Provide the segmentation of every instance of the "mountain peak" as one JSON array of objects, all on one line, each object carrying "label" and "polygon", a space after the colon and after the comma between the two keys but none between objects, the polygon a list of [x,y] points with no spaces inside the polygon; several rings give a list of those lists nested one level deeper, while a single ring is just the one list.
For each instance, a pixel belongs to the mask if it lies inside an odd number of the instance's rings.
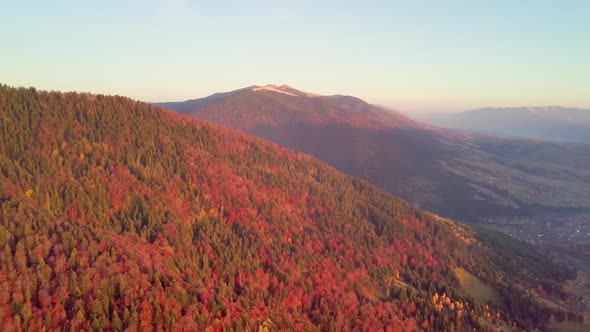
[{"label": "mountain peak", "polygon": [[262,91],[267,92],[271,92],[284,94],[292,96],[307,97],[316,97],[320,95],[305,92],[294,88],[288,85],[284,84],[279,86],[274,84],[269,84],[264,86],[256,86],[251,89],[253,91],[258,92]]},{"label": "mountain peak", "polygon": [[277,85],[271,84],[267,84],[269,85],[262,86],[258,86],[253,88],[252,91],[258,92],[262,91],[267,92],[271,92],[284,94],[293,96],[297,96],[296,94],[280,89],[284,86],[278,87]]}]

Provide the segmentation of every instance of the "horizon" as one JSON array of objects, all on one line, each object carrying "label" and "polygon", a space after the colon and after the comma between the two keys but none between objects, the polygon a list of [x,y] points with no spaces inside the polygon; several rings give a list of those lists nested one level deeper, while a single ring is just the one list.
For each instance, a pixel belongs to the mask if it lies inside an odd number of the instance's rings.
[{"label": "horizon", "polygon": [[[269,86],[277,88],[285,87],[294,89],[305,93],[314,94],[314,91],[310,91],[285,83],[270,83],[266,84],[255,84],[243,87],[232,89],[225,91],[218,91],[202,96],[181,100],[146,101],[144,102],[151,103],[186,102],[192,100],[201,99],[220,93],[224,93],[252,88],[263,87],[267,87]],[[457,113],[483,109],[500,109],[523,108],[571,108],[585,110],[585,108],[566,105],[519,105],[497,106],[490,105],[486,106],[480,106],[473,108],[461,110],[454,110],[448,113]],[[420,113],[427,113],[430,111],[410,111],[396,108],[394,105],[388,105],[377,103],[373,103],[359,96],[349,95],[345,95],[358,98],[370,104],[390,110],[413,114]],[[318,94],[316,95],[319,96],[344,95],[342,94],[336,93],[328,95]],[[445,113],[444,111],[442,112],[434,112],[437,113]]]},{"label": "horizon", "polygon": [[383,105],[408,113],[455,112],[488,107],[530,107],[554,105],[590,109],[590,62],[590,46],[585,40],[588,31],[585,15],[590,4],[582,1],[567,1],[556,4],[549,1],[486,4],[460,0],[443,4],[430,1],[409,4],[374,1],[369,3],[304,1],[294,4],[272,1],[256,1],[248,6],[236,1],[227,1],[222,4],[198,1],[142,2],[133,0],[121,2],[110,1],[88,4],[66,1],[48,4],[41,1],[0,4],[0,32],[5,44],[0,65],[5,84],[16,86],[32,86],[45,90],[74,91],[126,96],[148,102],[177,101],[200,98],[219,92],[229,91],[253,85],[286,84],[300,90],[325,95],[339,94],[355,96],[373,104]]},{"label": "horizon", "polygon": [[[403,113],[407,115],[425,115],[429,113],[459,113],[479,110],[482,109],[500,109],[523,108],[560,108],[571,109],[588,110],[585,108],[566,105],[521,105],[499,106],[479,106],[474,108],[448,111],[439,111],[417,110],[411,111],[397,108],[394,106],[377,103],[372,103],[358,96],[335,93],[330,95],[323,95],[317,94],[317,96],[331,96],[338,95],[356,97],[372,105],[391,111],[395,111]],[[65,93],[73,92],[76,93],[87,93],[95,95],[116,96],[127,97],[142,102],[152,104],[156,104],[180,102],[185,102],[208,97],[218,93],[223,93],[257,87],[273,86],[278,87],[286,86],[305,93],[315,94],[314,92],[301,89],[288,84],[278,84],[272,83],[261,85],[256,84],[225,91],[218,91],[205,95],[187,99],[179,100],[171,100],[149,101],[138,99],[131,96],[116,94],[77,90],[67,90],[45,89],[36,86],[16,85],[12,85],[0,82],[0,85],[4,84],[8,86],[27,88],[34,88],[41,91]]]}]

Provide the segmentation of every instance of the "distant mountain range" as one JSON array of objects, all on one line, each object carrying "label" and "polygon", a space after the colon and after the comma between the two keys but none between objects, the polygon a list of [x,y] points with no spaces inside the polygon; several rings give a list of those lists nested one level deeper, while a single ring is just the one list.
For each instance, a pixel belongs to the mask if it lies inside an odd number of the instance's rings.
[{"label": "distant mountain range", "polygon": [[411,115],[416,119],[438,126],[484,132],[507,136],[534,138],[548,140],[566,141],[590,143],[590,110],[555,106],[548,107],[517,107],[495,108],[483,108],[457,113],[441,113],[419,114]]},{"label": "distant mountain range", "polygon": [[184,102],[160,103],[161,106],[240,130],[315,156],[349,174],[363,178],[424,208],[446,216],[468,221],[488,216],[529,214],[549,210],[563,211],[590,207],[590,147],[576,144],[547,143],[528,140],[504,138],[440,128],[413,120],[400,113],[369,104],[358,98],[340,95],[320,96],[285,86],[268,85],[251,87]]}]

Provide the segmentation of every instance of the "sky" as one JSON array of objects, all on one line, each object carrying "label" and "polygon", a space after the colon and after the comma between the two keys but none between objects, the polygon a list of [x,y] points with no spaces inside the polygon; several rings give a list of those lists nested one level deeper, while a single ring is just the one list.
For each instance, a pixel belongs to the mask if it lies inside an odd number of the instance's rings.
[{"label": "sky", "polygon": [[489,1],[467,0],[364,1],[330,0],[269,1],[257,0],[244,1],[134,0],[71,1],[30,0],[26,1],[1,1],[0,6],[0,83],[17,86],[32,86],[46,90],[75,91],[123,95],[150,102],[186,100],[252,85],[287,84],[301,90],[322,94],[346,94],[409,112],[460,111],[479,107],[556,105],[590,108],[590,1],[500,0]]}]

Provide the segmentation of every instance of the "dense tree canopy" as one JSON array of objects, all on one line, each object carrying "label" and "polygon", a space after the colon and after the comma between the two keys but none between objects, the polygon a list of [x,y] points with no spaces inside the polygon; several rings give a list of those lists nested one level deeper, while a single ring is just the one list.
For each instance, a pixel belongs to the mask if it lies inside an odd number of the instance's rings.
[{"label": "dense tree canopy", "polygon": [[474,238],[469,229],[418,209],[358,179],[348,177],[312,158],[270,143],[126,98],[74,93],[39,92],[34,89],[0,87],[0,318],[4,330],[130,330],[147,328],[221,331],[229,329],[262,330],[283,329],[308,330],[436,330],[480,326],[479,317],[490,317],[523,327],[544,323],[548,311],[515,290],[511,311],[483,305],[462,293],[452,268],[459,265],[500,288],[509,284],[536,285],[540,278],[565,279],[569,274],[547,264],[554,275],[525,273],[512,277],[506,271],[528,268],[519,260],[502,267],[502,253]]}]

